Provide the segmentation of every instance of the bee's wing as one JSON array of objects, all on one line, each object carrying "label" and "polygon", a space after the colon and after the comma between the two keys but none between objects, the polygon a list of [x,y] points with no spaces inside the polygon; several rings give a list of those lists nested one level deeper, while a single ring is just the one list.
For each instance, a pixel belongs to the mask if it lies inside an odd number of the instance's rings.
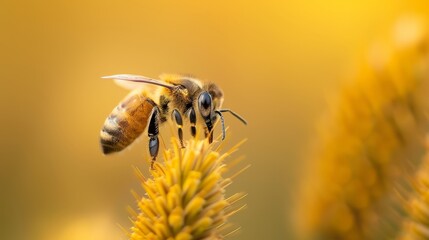
[{"label": "bee's wing", "polygon": [[166,82],[142,76],[129,74],[119,74],[117,75],[105,76],[101,78],[108,79],[114,79],[115,83],[123,88],[131,90],[141,88],[146,88],[141,83],[146,84],[155,85],[163,87],[170,89],[174,89],[175,86]]}]

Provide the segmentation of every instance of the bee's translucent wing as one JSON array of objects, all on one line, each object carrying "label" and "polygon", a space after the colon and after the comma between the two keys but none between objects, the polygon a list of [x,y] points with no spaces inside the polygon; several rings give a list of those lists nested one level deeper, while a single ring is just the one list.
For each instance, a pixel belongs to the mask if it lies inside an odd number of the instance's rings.
[{"label": "bee's translucent wing", "polygon": [[142,76],[129,74],[119,74],[117,75],[105,76],[101,78],[108,79],[114,79],[115,83],[123,88],[131,90],[139,88],[144,88],[142,84],[148,84],[155,85],[171,89],[175,88],[174,87],[174,85],[167,83],[163,81],[150,78]]}]

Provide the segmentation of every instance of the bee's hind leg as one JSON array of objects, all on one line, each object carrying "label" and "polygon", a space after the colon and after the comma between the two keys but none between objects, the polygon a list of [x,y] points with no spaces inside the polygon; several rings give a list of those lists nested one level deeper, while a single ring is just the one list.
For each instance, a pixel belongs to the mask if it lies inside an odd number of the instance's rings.
[{"label": "bee's hind leg", "polygon": [[183,139],[183,129],[182,131],[183,126],[183,122],[182,117],[178,110],[176,109],[174,109],[172,113],[172,116],[173,120],[176,124],[178,128],[178,134],[180,142],[182,148],[184,148]]},{"label": "bee's hind leg", "polygon": [[149,124],[148,128],[149,146],[149,151],[152,159],[151,160],[151,168],[152,170],[155,168],[153,167],[157,157],[159,148],[159,141],[158,137],[159,131],[159,124],[160,120],[159,115],[159,111],[158,107],[155,107],[152,113]]}]

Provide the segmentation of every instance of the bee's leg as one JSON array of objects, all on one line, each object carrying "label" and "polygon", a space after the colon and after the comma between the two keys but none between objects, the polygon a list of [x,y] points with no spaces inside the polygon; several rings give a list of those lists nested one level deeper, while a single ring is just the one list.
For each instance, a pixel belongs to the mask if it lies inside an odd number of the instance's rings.
[{"label": "bee's leg", "polygon": [[191,134],[195,139],[196,135],[196,114],[194,108],[192,108],[194,107],[190,108],[189,112],[189,116],[191,127]]},{"label": "bee's leg", "polygon": [[205,138],[207,138],[210,144],[211,143],[213,142],[213,127],[212,123],[210,119],[206,119],[205,122],[206,120],[206,127],[204,129]]},{"label": "bee's leg", "polygon": [[183,133],[182,126],[183,128],[183,123],[181,115],[177,109],[174,109],[172,113],[172,116],[173,120],[176,124],[178,128],[178,134],[180,142],[182,148],[184,148],[183,139]]},{"label": "bee's leg", "polygon": [[213,124],[212,119],[211,119],[207,117],[207,118],[204,119],[206,123],[206,127],[204,128],[205,132],[205,138],[207,138],[210,144],[211,143],[213,142]]},{"label": "bee's leg", "polygon": [[211,127],[206,127],[205,130],[205,138],[208,138],[209,143],[212,143],[213,141],[213,128]]},{"label": "bee's leg", "polygon": [[225,124],[223,116],[221,112],[216,110],[215,112],[218,116],[219,115],[221,121],[222,133],[222,142],[225,138],[226,132],[225,128]]},{"label": "bee's leg", "polygon": [[154,109],[151,116],[148,128],[149,146],[149,151],[152,159],[151,160],[151,169],[155,169],[153,167],[155,161],[158,154],[159,146],[159,141],[158,137],[159,131],[159,124],[160,120],[159,115],[159,111],[158,107],[154,107]]}]

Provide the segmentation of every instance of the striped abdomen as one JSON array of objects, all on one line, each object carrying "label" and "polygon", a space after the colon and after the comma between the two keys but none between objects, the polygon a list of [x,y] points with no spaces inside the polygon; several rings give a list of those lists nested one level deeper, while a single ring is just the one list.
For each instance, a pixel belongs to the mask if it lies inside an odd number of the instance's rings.
[{"label": "striped abdomen", "polygon": [[155,104],[150,98],[146,97],[142,91],[133,91],[116,107],[105,121],[104,125],[100,133],[100,140],[102,148],[104,154],[121,151],[133,142],[145,129]]}]

